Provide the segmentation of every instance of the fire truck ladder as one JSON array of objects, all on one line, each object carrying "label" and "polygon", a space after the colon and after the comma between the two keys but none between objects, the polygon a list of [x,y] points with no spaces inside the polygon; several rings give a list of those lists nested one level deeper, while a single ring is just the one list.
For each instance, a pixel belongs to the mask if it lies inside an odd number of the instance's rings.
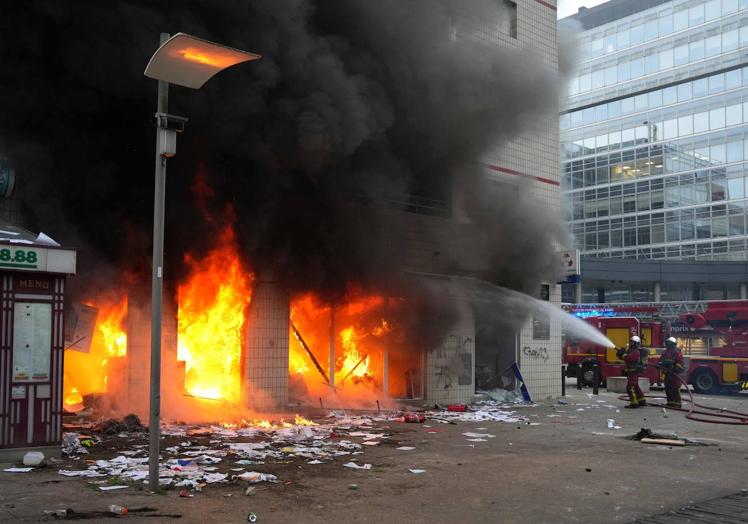
[{"label": "fire truck ladder", "polygon": [[[706,311],[707,301],[689,301],[687,302],[638,302],[616,303],[586,303],[573,305],[574,309],[594,310],[611,309],[624,311],[628,309],[653,310],[657,312],[656,317],[657,320],[677,320],[681,314],[694,313],[703,313]],[[631,316],[639,316],[635,314]]]}]

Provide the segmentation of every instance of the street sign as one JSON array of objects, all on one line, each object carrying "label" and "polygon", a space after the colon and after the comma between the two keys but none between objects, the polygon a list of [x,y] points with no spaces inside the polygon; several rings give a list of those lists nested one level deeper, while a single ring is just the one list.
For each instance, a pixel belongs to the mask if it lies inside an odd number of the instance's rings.
[{"label": "street sign", "polygon": [[563,274],[567,276],[580,274],[580,250],[568,250],[560,253],[562,261],[563,267]]}]

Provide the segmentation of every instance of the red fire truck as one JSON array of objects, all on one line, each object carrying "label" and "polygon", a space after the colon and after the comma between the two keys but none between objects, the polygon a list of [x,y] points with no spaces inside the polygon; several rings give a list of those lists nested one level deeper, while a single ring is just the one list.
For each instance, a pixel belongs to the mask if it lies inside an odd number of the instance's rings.
[{"label": "red fire truck", "polygon": [[652,384],[660,384],[659,371],[656,366],[666,338],[675,335],[687,361],[687,380],[698,393],[714,393],[724,390],[746,389],[748,378],[748,301],[716,301],[704,303],[693,312],[680,313],[675,321],[641,320],[633,316],[621,317],[592,316],[584,319],[603,333],[615,344],[616,348],[606,348],[584,341],[567,340],[564,346],[563,360],[567,367],[567,376],[575,376],[580,372],[585,383],[591,386],[594,376],[594,363],[599,365],[601,383],[611,376],[622,376],[623,363],[616,355],[617,348],[626,346],[631,336],[636,335],[642,337],[642,344],[649,349],[649,364],[644,374]]}]

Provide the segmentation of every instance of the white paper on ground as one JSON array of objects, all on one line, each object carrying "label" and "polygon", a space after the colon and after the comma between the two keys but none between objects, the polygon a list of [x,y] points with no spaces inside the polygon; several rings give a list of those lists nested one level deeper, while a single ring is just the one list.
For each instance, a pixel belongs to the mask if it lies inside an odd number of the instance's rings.
[{"label": "white paper on ground", "polygon": [[128,485],[115,485],[111,486],[99,486],[100,491],[111,491],[116,490],[125,489],[129,487]]},{"label": "white paper on ground", "polygon": [[406,451],[414,450],[415,448],[416,447],[405,446],[401,446],[396,448],[397,450]]},{"label": "white paper on ground", "polygon": [[73,477],[77,476],[88,477],[102,477],[107,475],[98,472],[95,470],[59,470],[58,473],[65,476]]},{"label": "white paper on ground", "polygon": [[472,438],[495,438],[495,435],[485,433],[481,433],[465,432],[467,433],[462,433],[464,436]]},{"label": "white paper on ground", "polygon": [[409,471],[414,474],[420,474],[425,472],[427,470],[421,469],[417,469],[409,468]]},{"label": "white paper on ground", "polygon": [[35,468],[31,467],[13,467],[2,470],[5,472],[18,473],[24,472],[29,472],[33,470]]},{"label": "white paper on ground", "polygon": [[279,482],[276,476],[271,474],[263,473],[252,471],[240,475],[237,477],[241,480],[249,481],[251,483],[268,482],[275,483]]},{"label": "white paper on ground", "polygon": [[344,464],[344,468],[345,467],[353,469],[360,469],[367,470],[371,469],[372,465],[368,463],[361,465],[357,464],[353,462],[351,462]]}]

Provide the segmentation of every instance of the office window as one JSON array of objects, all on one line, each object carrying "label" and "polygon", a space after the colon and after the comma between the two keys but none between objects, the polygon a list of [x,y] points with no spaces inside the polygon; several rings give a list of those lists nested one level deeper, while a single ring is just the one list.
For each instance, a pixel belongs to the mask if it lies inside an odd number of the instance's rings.
[{"label": "office window", "polygon": [[739,43],[739,39],[738,28],[724,32],[722,36],[722,46],[723,52],[731,51],[737,49]]},{"label": "office window", "polygon": [[704,5],[700,4],[692,7],[689,10],[689,26],[693,27],[702,24],[704,21]]},{"label": "office window", "polygon": [[660,70],[664,70],[669,69],[673,67],[673,49],[669,49],[660,52],[659,59],[659,66]]},{"label": "office window", "polygon": [[705,20],[710,21],[717,18],[721,15],[721,0],[708,0],[705,4]]},{"label": "office window", "polygon": [[659,35],[662,36],[669,34],[673,32],[673,22],[672,15],[668,12],[664,12],[659,19]]},{"label": "office window", "polygon": [[[502,4],[503,8],[501,14],[500,27],[502,32],[513,38],[517,39],[517,6],[516,2],[509,0],[502,0]],[[602,42],[600,42],[601,46],[602,48]]]},{"label": "office window", "polygon": [[705,96],[708,94],[708,80],[705,78],[704,78],[693,81],[692,86],[693,86],[692,93],[694,98]]},{"label": "office window", "polygon": [[688,27],[688,17],[689,15],[687,6],[686,4],[676,7],[677,11],[674,12],[673,17],[673,26],[675,32],[680,31]]}]

